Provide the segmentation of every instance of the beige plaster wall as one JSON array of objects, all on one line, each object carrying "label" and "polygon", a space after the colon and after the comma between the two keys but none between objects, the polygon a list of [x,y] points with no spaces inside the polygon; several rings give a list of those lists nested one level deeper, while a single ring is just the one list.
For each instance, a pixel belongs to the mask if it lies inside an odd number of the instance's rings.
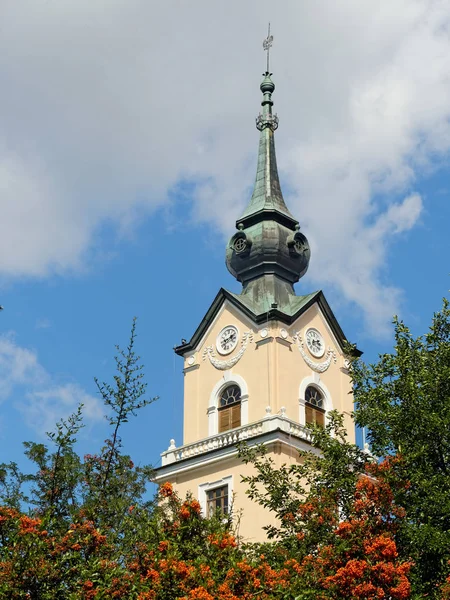
[{"label": "beige plaster wall", "polygon": [[[248,422],[256,421],[264,417],[268,405],[274,415],[284,406],[288,418],[298,422],[300,418],[300,383],[307,377],[325,393],[333,408],[347,413],[346,424],[350,441],[354,441],[354,426],[349,414],[354,409],[349,376],[344,366],[345,359],[326,321],[317,305],[313,305],[290,328],[276,321],[258,327],[233,306],[226,302],[223,308],[194,353],[185,356],[184,423],[184,445],[206,437],[210,434],[208,420],[208,408],[213,390],[226,383],[224,376],[232,381],[235,375],[242,377],[248,388]],[[227,361],[237,355],[241,348],[240,343],[231,355],[221,356],[216,350],[216,337],[224,327],[231,324],[238,327],[241,339],[244,333],[253,330],[253,342],[249,342],[243,355],[235,365],[226,370],[217,369],[203,353],[208,346],[213,348],[216,360]],[[303,339],[305,332],[311,326],[319,330],[325,341],[326,347],[334,350],[336,358],[323,373],[316,373],[306,363],[293,338],[298,331]],[[305,344],[304,353],[316,363],[324,362],[326,355],[317,360],[309,354]],[[268,330],[265,339],[260,335],[263,329]]]},{"label": "beige plaster wall", "polygon": [[[274,524],[276,520],[273,514],[248,498],[245,492],[247,488],[245,484],[241,483],[241,476],[250,474],[254,472],[253,466],[243,464],[238,458],[234,457],[222,461],[201,466],[188,473],[180,474],[168,479],[173,485],[182,498],[190,491],[194,497],[199,498],[199,485],[206,483],[213,484],[228,476],[233,475],[233,512],[235,524],[239,523],[238,533],[245,541],[260,542],[266,540],[263,525]],[[272,450],[267,455],[272,457],[277,468],[284,463],[288,464],[297,460],[298,452],[289,452],[284,445],[276,444]]]}]

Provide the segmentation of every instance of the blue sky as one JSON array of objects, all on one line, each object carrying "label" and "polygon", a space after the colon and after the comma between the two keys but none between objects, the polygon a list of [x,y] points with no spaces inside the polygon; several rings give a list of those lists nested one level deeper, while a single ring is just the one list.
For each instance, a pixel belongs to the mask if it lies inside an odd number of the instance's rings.
[{"label": "blue sky", "polygon": [[210,2],[96,1],[36,2],[29,6],[6,0],[0,8],[3,31],[0,43],[0,117],[0,303],[6,308],[0,315],[0,459],[20,460],[22,440],[41,440],[56,418],[69,414],[80,400],[86,403],[86,426],[80,442],[81,452],[97,450],[107,433],[93,379],[112,379],[114,344],[126,344],[133,316],[138,316],[138,349],[144,363],[150,396],[161,396],[122,431],[126,449],[136,462],[156,464],[172,436],[181,443],[183,378],[181,361],[172,351],[173,346],[190,337],[220,287],[240,291],[224,264],[225,245],[240,211],[249,198],[255,174],[258,133],[253,125],[260,103],[259,83],[264,61],[261,44],[270,17],[275,40],[272,55],[275,109],[281,120],[276,136],[278,162],[285,199],[313,246],[310,270],[296,287],[299,294],[322,288],[348,338],[358,344],[369,361],[392,347],[390,319],[397,312],[417,334],[424,332],[449,287],[448,261],[450,113],[450,19],[446,2],[396,0],[379,7],[347,0],[334,7],[324,1],[309,3],[227,2],[227,10]]}]

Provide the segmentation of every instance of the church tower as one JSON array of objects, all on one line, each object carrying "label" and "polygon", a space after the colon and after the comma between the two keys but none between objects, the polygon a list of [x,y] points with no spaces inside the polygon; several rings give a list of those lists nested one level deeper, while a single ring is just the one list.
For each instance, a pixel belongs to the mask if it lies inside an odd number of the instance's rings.
[{"label": "church tower", "polygon": [[[307,272],[310,258],[309,244],[298,223],[285,204],[281,190],[276,161],[274,133],[278,126],[278,117],[272,111],[275,86],[268,66],[260,87],[262,94],[262,109],[255,122],[260,134],[255,186],[249,204],[236,223],[236,231],[226,247],[226,264],[229,271],[243,285],[240,295],[221,289],[190,340],[175,348],[175,352],[184,359],[184,444],[177,446],[172,439],[168,450],[162,453],[162,465],[157,469],[156,482],[171,481],[182,496],[191,491],[199,500],[205,515],[217,510],[241,514],[240,533],[247,541],[262,541],[264,537],[262,526],[273,522],[273,516],[248,499],[240,477],[253,469],[239,460],[236,443],[245,440],[248,445],[265,444],[276,465],[298,461],[298,449],[312,449],[308,423],[326,424],[328,412],[334,409],[344,413],[350,441],[354,441],[353,400],[345,353],[346,339],[322,292],[318,291],[302,296],[296,295],[293,285]],[[269,35],[265,43],[268,51],[272,40]]]}]

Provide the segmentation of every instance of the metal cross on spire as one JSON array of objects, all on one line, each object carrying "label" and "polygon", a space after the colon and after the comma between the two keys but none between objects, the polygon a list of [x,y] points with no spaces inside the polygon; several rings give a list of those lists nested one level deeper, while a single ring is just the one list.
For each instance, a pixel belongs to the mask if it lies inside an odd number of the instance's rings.
[{"label": "metal cross on spire", "polygon": [[267,71],[265,72],[269,73],[269,58],[270,48],[272,47],[273,43],[273,35],[270,34],[270,23],[269,21],[268,28],[268,34],[266,38],[263,42],[263,47],[264,51],[267,51]]}]

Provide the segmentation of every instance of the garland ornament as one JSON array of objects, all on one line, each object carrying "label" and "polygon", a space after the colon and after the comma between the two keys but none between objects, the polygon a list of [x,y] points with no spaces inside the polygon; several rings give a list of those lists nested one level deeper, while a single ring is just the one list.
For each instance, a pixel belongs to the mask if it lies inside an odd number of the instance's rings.
[{"label": "garland ornament", "polygon": [[253,342],[253,330],[244,333],[242,337],[241,343],[241,347],[238,353],[233,357],[227,360],[218,360],[212,345],[205,347],[202,356],[204,362],[207,356],[211,364],[217,369],[222,370],[226,370],[232,368],[242,357],[246,349],[249,342]]},{"label": "garland ornament", "polygon": [[335,351],[330,347],[328,349],[326,354],[326,358],[323,362],[317,363],[311,360],[304,350],[304,343],[301,336],[299,332],[296,332],[292,338],[294,342],[296,342],[298,348],[306,364],[313,370],[319,373],[325,372],[329,367],[332,361],[336,364],[337,359]]}]

